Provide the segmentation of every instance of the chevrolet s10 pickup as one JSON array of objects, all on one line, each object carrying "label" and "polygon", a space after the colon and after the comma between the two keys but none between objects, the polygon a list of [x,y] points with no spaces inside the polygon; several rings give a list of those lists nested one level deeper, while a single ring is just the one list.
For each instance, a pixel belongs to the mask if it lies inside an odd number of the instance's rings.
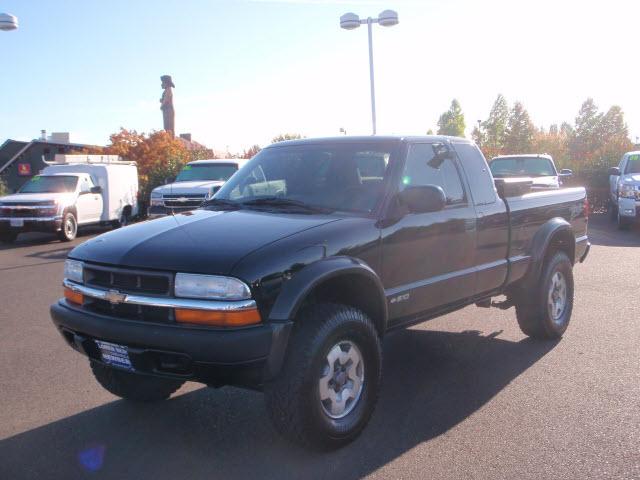
[{"label": "chevrolet s10 pickup", "polygon": [[584,188],[530,191],[531,181],[494,179],[479,148],[466,139],[447,137],[372,137],[294,140],[268,146],[231,177],[200,209],[138,224],[95,237],[71,250],[65,265],[64,296],[50,308],[53,323],[70,346],[87,356],[98,383],[114,394],[133,401],[165,400],[187,380],[214,386],[230,385],[263,390],[269,414],[278,431],[293,441],[321,449],[336,448],[356,438],[372,415],[381,383],[381,341],[385,334],[470,305],[512,307],[523,334],[539,339],[560,338],[570,324],[574,295],[573,266],[586,258],[590,246],[587,234],[588,204]]}]

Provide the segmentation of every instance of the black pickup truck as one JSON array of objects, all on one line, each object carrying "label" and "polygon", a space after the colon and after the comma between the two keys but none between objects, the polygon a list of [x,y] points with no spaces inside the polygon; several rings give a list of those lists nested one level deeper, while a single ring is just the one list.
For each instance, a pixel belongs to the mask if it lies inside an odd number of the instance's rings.
[{"label": "black pickup truck", "polygon": [[[467,306],[515,306],[517,320],[524,334],[540,339],[561,337],[569,324],[574,300],[573,265],[584,260],[590,250],[587,234],[588,204],[583,187],[526,193],[526,186],[505,180],[496,183],[479,148],[461,138],[429,137],[351,137],[289,141],[266,147],[230,179],[214,197],[200,209],[106,233],[75,247],[65,265],[64,297],[50,308],[53,322],[69,345],[89,357],[91,368],[100,384],[115,395],[135,401],[165,400],[187,380],[214,386],[233,385],[264,390],[267,407],[276,428],[289,439],[320,448],[335,448],[355,438],[366,425],[376,402],[381,380],[381,340],[385,334]],[[502,295],[503,301],[492,303],[492,297]]]}]

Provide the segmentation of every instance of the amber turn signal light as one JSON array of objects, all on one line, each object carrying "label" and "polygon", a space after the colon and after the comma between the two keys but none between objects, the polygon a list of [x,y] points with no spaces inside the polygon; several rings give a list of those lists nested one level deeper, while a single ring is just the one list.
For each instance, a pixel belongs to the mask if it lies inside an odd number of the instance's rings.
[{"label": "amber turn signal light", "polygon": [[74,291],[67,287],[65,287],[64,290],[64,295],[65,299],[72,303],[80,305],[84,304],[83,303],[83,295]]},{"label": "amber turn signal light", "polygon": [[256,324],[261,322],[261,318],[257,309],[252,309],[237,311],[218,311],[187,309],[176,309],[175,312],[176,321],[179,323],[185,323],[226,327],[236,327]]}]

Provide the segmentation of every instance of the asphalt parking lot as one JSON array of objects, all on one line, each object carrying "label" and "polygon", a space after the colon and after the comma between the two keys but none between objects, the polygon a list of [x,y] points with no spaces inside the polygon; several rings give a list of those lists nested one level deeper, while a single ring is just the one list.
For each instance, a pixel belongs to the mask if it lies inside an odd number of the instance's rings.
[{"label": "asphalt parking lot", "polygon": [[[72,246],[42,235],[23,236],[16,245],[0,247],[0,479],[145,478],[340,478],[462,478],[521,479],[640,478],[640,230],[619,233],[603,216],[594,216],[589,229],[593,247],[588,260],[575,268],[576,292],[572,324],[560,342],[534,342],[520,334],[513,310],[469,308],[386,337],[384,344],[385,358],[381,398],[370,424],[358,440],[341,450],[327,454],[311,453],[284,442],[270,425],[260,394],[228,387],[215,390],[188,383],[166,403],[142,406],[129,404],[103,391],[92,377],[87,361],[64,344],[49,319],[48,306],[60,296],[63,261]],[[87,240],[96,231],[83,234],[74,244]]]}]

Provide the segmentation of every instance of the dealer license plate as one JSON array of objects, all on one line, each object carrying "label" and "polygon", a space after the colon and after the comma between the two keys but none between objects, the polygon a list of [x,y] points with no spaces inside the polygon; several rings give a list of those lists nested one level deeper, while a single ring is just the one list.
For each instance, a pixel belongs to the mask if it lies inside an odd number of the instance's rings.
[{"label": "dealer license plate", "polygon": [[105,364],[126,370],[133,371],[134,369],[131,363],[127,347],[120,345],[98,340],[94,340],[99,349],[101,354],[102,360]]},{"label": "dealer license plate", "polygon": [[13,227],[23,227],[24,225],[24,220],[20,218],[18,219],[10,219],[10,226]]}]

